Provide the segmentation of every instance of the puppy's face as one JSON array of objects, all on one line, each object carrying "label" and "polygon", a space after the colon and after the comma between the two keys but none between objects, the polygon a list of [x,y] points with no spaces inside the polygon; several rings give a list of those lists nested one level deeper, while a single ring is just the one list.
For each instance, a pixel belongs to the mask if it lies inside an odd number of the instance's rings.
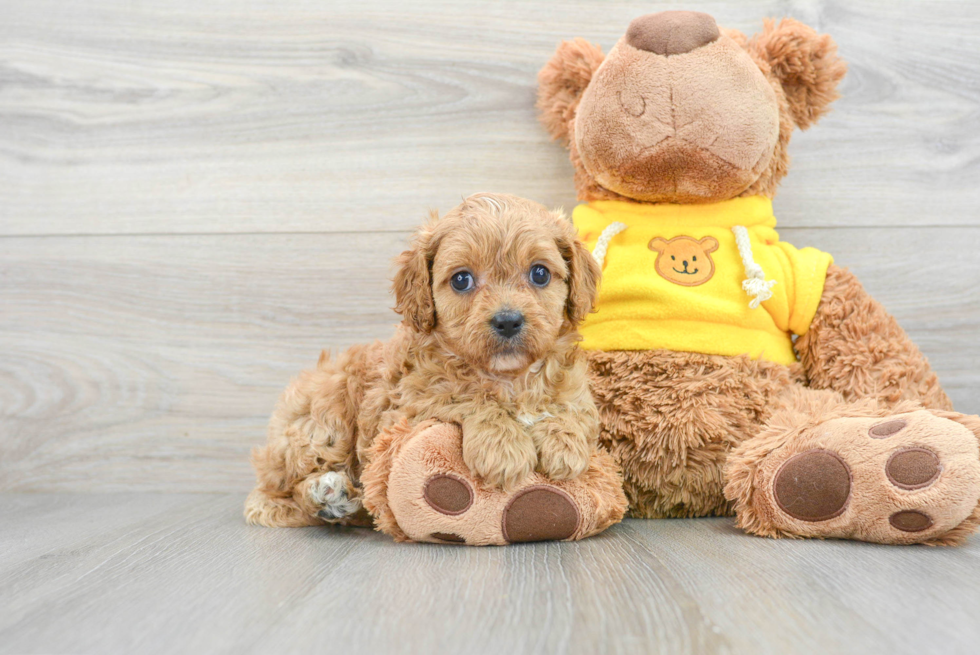
[{"label": "puppy's face", "polygon": [[436,313],[436,329],[455,352],[476,366],[500,372],[522,370],[552,347],[565,320],[565,305],[568,297],[569,273],[556,241],[553,227],[543,223],[550,217],[516,209],[497,217],[487,201],[477,202],[449,220],[454,226],[440,241],[432,265],[432,291]]},{"label": "puppy's face", "polygon": [[419,232],[414,249],[403,253],[395,283],[398,306],[409,324],[424,332],[435,334],[448,348],[477,368],[500,373],[519,373],[552,349],[559,337],[572,331],[594,303],[599,271],[591,255],[577,241],[570,221],[528,200],[497,194],[481,194],[471,197],[440,220]]}]

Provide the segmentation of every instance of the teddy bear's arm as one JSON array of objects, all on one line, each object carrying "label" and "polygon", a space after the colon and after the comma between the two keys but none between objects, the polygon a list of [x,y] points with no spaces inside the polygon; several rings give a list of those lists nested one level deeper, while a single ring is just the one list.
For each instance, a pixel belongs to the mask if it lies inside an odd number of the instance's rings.
[{"label": "teddy bear's arm", "polygon": [[925,357],[891,315],[868,293],[850,271],[831,265],[828,271],[824,291],[815,317],[808,332],[797,340],[796,347],[810,387],[838,391],[848,401],[872,396],[891,407],[902,400],[916,400],[928,408],[950,410],[952,405]]}]

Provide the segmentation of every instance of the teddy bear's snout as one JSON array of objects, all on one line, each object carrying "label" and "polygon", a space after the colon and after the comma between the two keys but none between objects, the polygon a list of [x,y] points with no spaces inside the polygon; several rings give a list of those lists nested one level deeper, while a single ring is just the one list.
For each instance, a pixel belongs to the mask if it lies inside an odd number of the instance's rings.
[{"label": "teddy bear's snout", "polygon": [[713,17],[704,13],[688,11],[666,11],[638,17],[631,22],[626,34],[626,43],[638,49],[666,56],[686,53],[717,40],[720,35],[718,27]]}]

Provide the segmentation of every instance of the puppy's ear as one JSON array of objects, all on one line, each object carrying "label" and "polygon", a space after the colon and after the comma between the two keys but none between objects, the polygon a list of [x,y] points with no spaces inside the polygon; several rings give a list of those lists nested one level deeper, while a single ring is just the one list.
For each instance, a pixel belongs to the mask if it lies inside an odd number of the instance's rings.
[{"label": "puppy's ear", "polygon": [[423,333],[430,333],[436,324],[435,306],[432,292],[431,267],[435,251],[435,246],[433,238],[432,224],[439,216],[433,211],[429,225],[422,228],[415,235],[410,249],[401,253],[395,260],[397,269],[393,279],[393,290],[396,300],[395,311],[402,315],[404,323]]},{"label": "puppy's ear", "polygon": [[540,119],[553,139],[568,140],[570,132],[570,124],[574,119],[577,106],[581,96],[596,71],[604,59],[604,55],[599,47],[582,38],[577,38],[571,41],[563,41],[558,47],[555,53],[538,74],[538,94],[537,107],[540,112]]},{"label": "puppy's ear", "polygon": [[799,129],[807,129],[829,110],[829,105],[840,96],[837,88],[846,71],[846,63],[838,57],[836,44],[829,35],[819,34],[807,25],[790,18],[784,18],[777,24],[772,20],[765,20],[762,32],[752,37],[745,47],[768,63],[772,72],[781,83],[789,103],[791,115]]},{"label": "puppy's ear", "polygon": [[575,229],[569,220],[559,214],[558,218],[564,225],[564,234],[559,240],[559,248],[567,264],[569,273],[568,282],[569,289],[566,304],[566,314],[569,321],[574,325],[581,323],[592,310],[596,301],[601,273],[601,268],[590,251],[577,239]]}]

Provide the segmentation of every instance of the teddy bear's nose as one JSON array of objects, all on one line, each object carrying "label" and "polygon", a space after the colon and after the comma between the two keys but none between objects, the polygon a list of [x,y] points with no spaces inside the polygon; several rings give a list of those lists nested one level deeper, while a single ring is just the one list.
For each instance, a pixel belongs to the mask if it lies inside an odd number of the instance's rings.
[{"label": "teddy bear's nose", "polygon": [[625,37],[628,44],[636,48],[664,56],[687,53],[697,48],[713,42],[719,37],[719,29],[713,17],[704,13],[688,11],[664,11],[638,17],[630,23]]}]

